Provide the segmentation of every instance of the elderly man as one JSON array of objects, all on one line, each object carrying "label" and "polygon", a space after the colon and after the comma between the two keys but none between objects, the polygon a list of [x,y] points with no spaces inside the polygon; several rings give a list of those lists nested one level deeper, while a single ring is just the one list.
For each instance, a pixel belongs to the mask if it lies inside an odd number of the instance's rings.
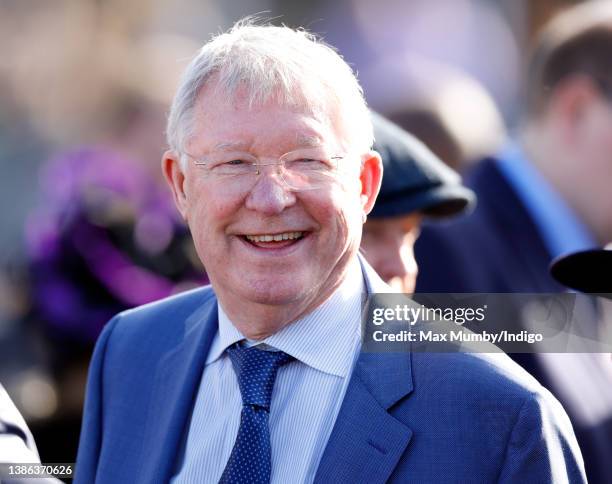
[{"label": "elderly man", "polygon": [[371,119],[354,74],[334,50],[303,31],[242,23],[206,44],[186,70],[171,110],[168,127],[170,150],[163,156],[163,169],[179,209],[189,226],[212,285],[123,313],[109,322],[99,340],[91,365],[75,482],[79,483],[224,482],[498,482],[583,482],[582,461],[571,428],[559,403],[504,355],[361,352],[360,316],[361,294],[390,290],[358,255],[362,225],[374,203],[381,179],[381,158],[372,149]]},{"label": "elderly man", "polygon": [[421,142],[397,125],[373,112],[372,117],[375,139],[374,149],[381,155],[384,171],[381,187],[375,204],[364,226],[361,244],[364,256],[378,274],[395,290],[405,293],[414,293],[418,269],[414,256],[414,245],[418,237],[423,219],[439,219],[456,216],[470,211],[475,203],[474,193],[462,185],[460,177]]}]

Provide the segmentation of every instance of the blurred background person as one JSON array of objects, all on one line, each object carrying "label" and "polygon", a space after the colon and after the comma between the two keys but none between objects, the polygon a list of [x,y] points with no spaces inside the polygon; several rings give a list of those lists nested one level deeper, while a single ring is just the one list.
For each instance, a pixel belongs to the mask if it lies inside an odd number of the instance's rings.
[{"label": "blurred background person", "polygon": [[[0,383],[0,464],[40,464],[40,459],[34,438],[23,418],[11,400],[4,387]],[[3,484],[13,484],[25,482],[22,476],[10,476],[10,469],[7,465],[0,473],[0,477]],[[53,477],[37,477],[28,476],[27,480],[33,484],[58,484],[63,482]]]},{"label": "blurred background person", "polygon": [[[47,459],[60,463],[62,456],[76,456],[86,372],[93,346],[105,323],[117,312],[207,283],[204,272],[199,263],[186,228],[180,223],[167,192],[160,187],[152,174],[137,163],[108,148],[83,147],[60,155],[45,164],[40,178],[44,203],[29,215],[26,226],[28,312],[23,315],[23,324],[36,332],[39,341],[46,349],[47,374],[56,396],[52,412],[45,421],[32,424],[39,446],[45,449]],[[62,434],[62,442],[57,442],[57,434]]]},{"label": "blurred background person", "polygon": [[[30,464],[35,464],[40,463],[40,460],[34,439],[23,418],[13,403],[2,385],[0,383],[0,464],[17,464],[21,463]],[[19,483],[23,483],[24,479],[18,475],[14,478],[10,476],[10,468],[6,468],[0,474],[1,482],[5,484]],[[27,481],[33,484],[57,484],[62,482],[54,478],[36,478],[28,475]]]},{"label": "blurred background person", "polygon": [[[560,255],[602,245],[612,239],[612,165],[610,155],[612,149],[612,3],[596,1],[577,6],[555,17],[542,32],[535,45],[529,65],[526,87],[526,114],[514,140],[497,156],[479,162],[466,177],[466,183],[477,193],[479,204],[472,215],[442,227],[427,227],[416,246],[416,256],[421,269],[417,284],[418,292],[527,292],[559,292],[565,290],[548,272],[550,262]],[[585,460],[589,482],[612,482],[612,467],[608,464],[612,453],[612,367],[592,354],[561,354],[541,353],[514,356],[522,364],[560,399],[572,419]],[[584,319],[583,326],[598,324]]]},{"label": "blurred background person", "polygon": [[0,463],[18,463],[16,462],[31,463],[40,462],[35,442],[25,422],[2,385],[0,383]]},{"label": "blurred background person", "polygon": [[[388,61],[392,65],[384,66],[382,62],[372,66],[374,71],[392,72],[393,76],[381,79],[372,97],[374,102],[387,118],[415,136],[422,142],[439,158],[453,169],[461,173],[468,169],[476,161],[500,148],[505,138],[505,126],[504,121],[492,97],[479,81],[460,68],[414,56],[400,63],[395,60]],[[402,90],[392,88],[398,78],[402,80]],[[387,87],[386,95],[382,95]]]},{"label": "blurred background person", "polygon": [[462,186],[460,177],[448,167],[421,142],[398,126],[378,114],[372,113],[375,139],[374,149],[380,153],[384,169],[382,183],[378,198],[364,226],[361,247],[364,255],[379,275],[396,290],[405,293],[414,293],[418,268],[414,256],[413,247],[419,235],[421,223],[424,218],[436,219],[456,216],[471,211],[476,201],[472,191]]}]

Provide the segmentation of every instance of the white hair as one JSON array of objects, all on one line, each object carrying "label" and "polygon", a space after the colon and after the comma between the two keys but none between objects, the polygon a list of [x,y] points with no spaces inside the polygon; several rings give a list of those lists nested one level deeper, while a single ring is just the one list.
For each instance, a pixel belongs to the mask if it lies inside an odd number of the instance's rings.
[{"label": "white hair", "polygon": [[211,76],[215,76],[215,93],[231,97],[240,88],[246,88],[249,106],[267,101],[272,98],[283,104],[307,106],[314,111],[322,111],[331,116],[332,109],[337,109],[344,121],[351,138],[352,148],[365,152],[371,148],[373,141],[373,131],[369,112],[363,95],[363,91],[350,67],[333,48],[312,34],[300,29],[295,30],[285,26],[256,25],[252,19],[245,19],[235,24],[228,32],[218,35],[203,46],[184,72],[170,110],[167,127],[167,139],[170,149],[183,153],[190,138],[193,134],[196,101],[199,93]]}]

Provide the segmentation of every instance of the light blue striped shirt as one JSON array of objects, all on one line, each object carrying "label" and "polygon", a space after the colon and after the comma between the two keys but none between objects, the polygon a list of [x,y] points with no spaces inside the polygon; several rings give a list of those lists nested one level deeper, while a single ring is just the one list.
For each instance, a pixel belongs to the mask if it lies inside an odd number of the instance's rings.
[{"label": "light blue striped shirt", "polygon": [[[272,396],[269,421],[272,453],[271,483],[312,483],[343,400],[360,347],[361,297],[365,289],[361,268],[356,258],[344,282],[325,303],[303,318],[294,322],[261,342],[275,349],[282,350],[297,360],[279,368]],[[223,310],[219,305],[219,329],[212,343],[200,384],[184,449],[184,459],[172,483],[216,483],[221,476],[231,453],[238,432],[242,403],[238,382],[225,348],[245,338],[232,324]]]}]

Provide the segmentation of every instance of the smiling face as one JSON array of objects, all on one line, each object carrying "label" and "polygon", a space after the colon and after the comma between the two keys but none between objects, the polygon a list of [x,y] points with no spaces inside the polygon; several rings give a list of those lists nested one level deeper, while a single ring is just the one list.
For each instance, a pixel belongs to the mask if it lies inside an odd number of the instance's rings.
[{"label": "smiling face", "polygon": [[258,313],[272,319],[266,328],[258,328],[255,337],[273,332],[323,303],[342,282],[349,264],[356,255],[359,246],[364,215],[370,210],[378,190],[381,173],[380,158],[374,153],[351,153],[348,141],[341,135],[345,130],[337,116],[316,114],[305,108],[281,105],[273,100],[249,107],[246,96],[239,91],[233,100],[212,95],[213,87],[204,87],[197,101],[194,135],[185,151],[197,158],[229,150],[255,156],[263,163],[273,163],[285,153],[318,145],[330,156],[347,156],[339,161],[339,174],[329,182],[313,190],[293,190],[286,185],[274,166],[263,166],[259,175],[252,173],[247,183],[231,177],[206,176],[205,171],[190,160],[182,173],[176,153],[169,152],[165,155],[164,170],[173,190],[177,205],[190,227],[196,248],[223,307],[235,324],[250,328],[258,325]]}]

